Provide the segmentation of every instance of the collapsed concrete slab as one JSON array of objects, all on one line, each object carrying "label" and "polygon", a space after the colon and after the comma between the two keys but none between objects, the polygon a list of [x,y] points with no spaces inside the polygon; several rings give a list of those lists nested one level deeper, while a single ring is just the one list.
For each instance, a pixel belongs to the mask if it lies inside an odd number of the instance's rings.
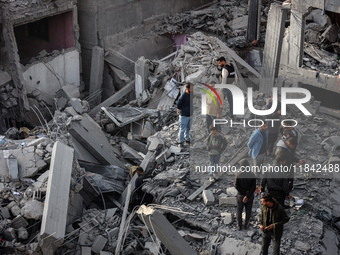
[{"label": "collapsed concrete slab", "polygon": [[171,254],[176,255],[191,255],[197,254],[184,239],[166,218],[163,214],[154,210],[150,207],[143,206],[142,205],[137,212],[137,213],[140,218],[148,228],[152,230],[159,240],[167,247]]},{"label": "collapsed concrete slab", "polygon": [[49,254],[53,255],[53,250],[62,242],[65,235],[69,199],[70,185],[74,154],[74,149],[60,142],[56,142],[53,147],[48,184],[41,226],[40,237],[41,242],[40,245],[44,255]]},{"label": "collapsed concrete slab", "polygon": [[101,130],[98,125],[82,117],[80,120],[72,121],[68,124],[68,129],[71,135],[95,157],[100,163],[105,164],[120,166],[120,167],[125,168],[123,162],[119,160],[113,151],[111,145],[104,134]]}]

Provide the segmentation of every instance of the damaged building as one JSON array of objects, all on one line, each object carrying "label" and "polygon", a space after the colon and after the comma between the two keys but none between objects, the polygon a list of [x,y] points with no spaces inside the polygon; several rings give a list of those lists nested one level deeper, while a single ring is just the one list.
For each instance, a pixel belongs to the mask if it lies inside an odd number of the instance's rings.
[{"label": "damaged building", "polygon": [[[291,255],[310,254],[339,255],[340,211],[339,168],[340,162],[340,3],[336,0],[319,1],[309,0],[288,1],[246,0],[129,1],[2,0],[1,4],[0,37],[0,192],[2,200],[0,210],[0,254],[73,254],[78,255],[141,254],[260,255],[262,235],[260,228],[261,206],[260,178],[258,178],[250,225],[247,229],[237,230],[237,191],[235,187],[235,171],[217,173],[215,180],[209,181],[204,166],[210,161],[206,149],[206,118],[201,113],[201,106],[207,84],[220,82],[221,73],[216,60],[222,55],[236,68],[237,85],[247,97],[251,93],[253,109],[264,110],[274,88],[305,88],[313,95],[304,106],[313,115],[307,116],[291,104],[287,106],[288,116],[296,121],[299,140],[297,155],[305,159],[307,166],[320,166],[323,171],[308,170],[296,172],[291,198],[285,200],[285,209],[290,218],[281,241],[281,254]],[[220,157],[220,165],[239,170],[238,164],[242,158],[252,162],[247,144],[255,127],[240,124],[263,117],[254,114],[250,106],[244,103],[244,115],[235,117],[236,125],[222,125],[221,132],[227,142],[227,148]],[[191,143],[182,148],[178,146],[179,123],[176,104],[188,81],[194,84],[192,127],[190,137]],[[138,177],[138,165],[144,170],[142,192],[154,198],[152,204],[133,207]],[[228,102],[220,118],[228,119]],[[275,159],[268,156],[265,165],[270,166]]]}]

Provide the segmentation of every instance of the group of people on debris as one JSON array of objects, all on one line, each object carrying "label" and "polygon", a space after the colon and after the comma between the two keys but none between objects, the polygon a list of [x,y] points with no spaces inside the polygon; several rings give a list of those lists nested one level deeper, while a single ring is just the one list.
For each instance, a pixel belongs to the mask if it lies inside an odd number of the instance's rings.
[{"label": "group of people on debris", "polygon": [[[293,125],[295,122],[287,120],[281,126],[279,121],[273,122],[265,123],[260,127],[255,129],[250,138],[248,143],[249,153],[253,160],[253,164],[256,174],[250,171],[241,171],[236,174],[235,183],[235,187],[238,191],[237,200],[237,221],[239,231],[243,228],[247,229],[249,225],[256,186],[256,177],[260,177],[264,163],[270,157],[274,157],[274,166],[282,170],[282,166],[290,170],[286,173],[282,171],[274,172],[267,172],[262,176],[261,181],[262,206],[260,228],[262,232],[262,254],[267,255],[271,239],[273,242],[273,255],[280,254],[280,244],[283,231],[283,224],[287,223],[289,219],[284,209],[284,202],[286,197],[290,198],[290,193],[293,187],[294,175],[293,166],[297,167],[304,163],[304,160],[297,157],[295,153],[298,142],[298,134]],[[221,126],[213,124],[214,119],[220,119],[225,98],[228,100],[230,117],[233,118],[233,98],[230,89],[214,89],[215,82],[211,82],[210,87],[216,91],[220,100],[221,104],[216,104],[216,98],[207,97],[206,106],[206,125],[208,137],[206,139],[206,145],[209,155],[211,166],[219,165],[221,155],[227,146],[227,141],[221,133]],[[187,82],[185,91],[179,98],[177,104],[177,111],[180,125],[179,132],[179,144],[180,148],[184,148],[184,142],[190,145],[190,132],[193,102],[193,84]],[[233,65],[226,62],[224,56],[217,59],[218,65],[222,68],[221,73],[221,84],[236,84],[237,76]],[[268,119],[280,119],[281,114],[280,103],[279,101],[276,110],[266,118]],[[244,168],[249,167],[249,163],[246,159],[242,159],[239,163],[240,167]],[[266,101],[266,109],[272,108],[272,98]],[[209,171],[209,181],[214,182],[215,173]],[[242,216],[243,208],[245,208],[246,214],[245,222],[242,225]],[[278,142],[277,137],[281,137]]]}]

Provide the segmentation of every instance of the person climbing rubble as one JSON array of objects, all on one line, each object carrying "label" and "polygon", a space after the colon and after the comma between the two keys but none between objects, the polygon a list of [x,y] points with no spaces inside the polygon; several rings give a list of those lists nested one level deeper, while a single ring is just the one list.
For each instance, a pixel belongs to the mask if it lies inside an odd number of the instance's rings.
[{"label": "person climbing rubble", "polygon": [[[222,84],[236,84],[237,77],[236,74],[233,64],[231,64],[227,63],[225,57],[221,57],[217,59],[218,65],[218,66],[222,68],[221,73],[221,78],[222,76],[221,83]],[[225,89],[222,89],[224,96],[224,98],[227,98],[229,105],[229,109],[230,117],[234,116],[233,115],[233,97],[231,92],[229,89],[223,88]]]}]

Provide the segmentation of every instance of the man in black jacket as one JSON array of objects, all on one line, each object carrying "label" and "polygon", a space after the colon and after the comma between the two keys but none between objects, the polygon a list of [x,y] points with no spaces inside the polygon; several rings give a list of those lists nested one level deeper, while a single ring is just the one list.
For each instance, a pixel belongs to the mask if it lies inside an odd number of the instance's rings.
[{"label": "man in black jacket", "polygon": [[245,159],[243,159],[238,163],[241,167],[241,171],[236,174],[235,181],[235,187],[238,191],[237,200],[237,215],[238,229],[242,231],[242,217],[243,207],[245,207],[246,217],[245,221],[243,225],[246,230],[249,226],[249,224],[254,197],[254,193],[256,189],[256,181],[255,174],[251,172],[245,171],[244,167],[249,166],[249,162]]},{"label": "man in black jacket", "polygon": [[184,148],[184,137],[186,142],[186,143],[190,144],[190,134],[191,122],[191,118],[193,111],[193,91],[194,87],[191,83],[187,83],[186,86],[186,91],[182,94],[178,100],[177,105],[177,113],[180,114],[180,119],[179,142],[180,148]]},{"label": "man in black jacket", "polygon": [[[285,197],[290,195],[289,194],[290,190],[289,185],[289,176],[286,174],[281,170],[280,171],[274,172],[266,172],[263,177],[261,181],[261,192],[264,192],[267,186],[268,191],[272,196],[274,198],[283,206],[284,206]],[[286,160],[285,156],[282,152],[278,154],[277,153],[276,159],[275,157],[276,162],[274,166],[274,169],[280,169],[280,166],[286,166]]]},{"label": "man in black jacket", "polygon": [[268,192],[262,196],[262,205],[260,223],[260,228],[262,232],[262,255],[268,255],[268,251],[271,240],[273,241],[273,255],[280,255],[280,248],[281,240],[283,233],[283,225],[289,221],[289,218],[286,213],[282,206],[274,199],[272,197]]}]

